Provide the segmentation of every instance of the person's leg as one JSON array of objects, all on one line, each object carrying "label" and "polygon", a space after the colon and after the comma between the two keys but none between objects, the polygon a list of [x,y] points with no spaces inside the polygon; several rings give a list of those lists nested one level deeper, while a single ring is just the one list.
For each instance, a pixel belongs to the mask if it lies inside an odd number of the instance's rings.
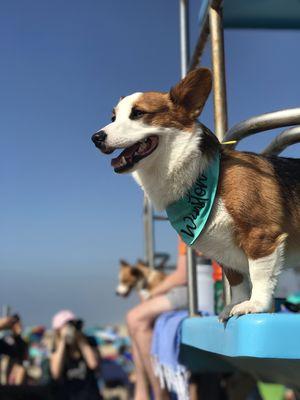
[{"label": "person's leg", "polygon": [[135,367],[135,377],[134,396],[134,400],[138,400],[147,399],[149,396],[149,384],[143,362],[139,353],[139,351],[137,345],[133,336],[131,336],[132,344],[132,352],[133,360]]},{"label": "person's leg", "polygon": [[169,397],[166,391],[161,389],[158,378],[154,375],[150,355],[153,330],[153,323],[157,316],[158,316],[164,312],[172,310],[172,305],[166,296],[159,296],[149,300],[140,304],[129,312],[127,316],[127,323],[129,328],[129,332],[136,345],[142,362],[150,382],[155,400],[159,400],[168,399]]}]

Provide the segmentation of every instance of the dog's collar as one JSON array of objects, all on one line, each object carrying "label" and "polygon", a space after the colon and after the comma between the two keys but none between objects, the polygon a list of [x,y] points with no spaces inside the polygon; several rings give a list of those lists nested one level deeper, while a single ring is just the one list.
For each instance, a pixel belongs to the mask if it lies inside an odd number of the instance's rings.
[{"label": "dog's collar", "polygon": [[192,245],[200,235],[210,215],[214,202],[218,186],[220,163],[220,155],[219,151],[206,170],[199,175],[194,184],[182,198],[175,202],[169,205],[166,209],[167,214],[170,222],[182,239],[187,245]]}]

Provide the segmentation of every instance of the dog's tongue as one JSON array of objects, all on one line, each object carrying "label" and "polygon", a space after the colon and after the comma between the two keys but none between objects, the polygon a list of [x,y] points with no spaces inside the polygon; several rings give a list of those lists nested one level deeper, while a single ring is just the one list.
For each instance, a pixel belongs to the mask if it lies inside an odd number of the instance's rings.
[{"label": "dog's tongue", "polygon": [[142,141],[136,143],[122,151],[118,157],[112,159],[111,164],[114,169],[122,169],[126,168],[127,169],[133,166],[135,162],[136,162],[149,155],[157,146],[158,142],[158,138],[156,135],[152,135]]},{"label": "dog's tongue", "polygon": [[130,164],[133,163],[133,157],[136,151],[138,151],[140,144],[139,142],[138,142],[133,145],[127,148],[123,151],[122,151],[118,157],[112,159],[111,162],[111,166],[114,168],[119,168],[126,165],[126,164]]}]

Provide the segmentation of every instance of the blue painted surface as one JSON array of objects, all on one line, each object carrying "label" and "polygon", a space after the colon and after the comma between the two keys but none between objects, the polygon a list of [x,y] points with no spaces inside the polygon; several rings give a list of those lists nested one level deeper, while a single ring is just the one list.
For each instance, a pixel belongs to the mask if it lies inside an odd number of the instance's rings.
[{"label": "blue painted surface", "polygon": [[189,318],[184,321],[182,329],[182,343],[196,348],[202,350],[225,356],[234,357],[275,358],[284,359],[300,359],[300,314],[255,314],[230,319],[226,325],[220,323],[216,317],[199,317]]},{"label": "blue painted surface", "polygon": [[[299,0],[253,0],[249,1],[233,0],[224,0],[224,28],[258,28],[281,29],[300,29],[300,4]],[[203,25],[203,19],[206,14],[208,5],[210,4],[210,0],[202,0],[199,11],[199,19],[200,29]]]}]

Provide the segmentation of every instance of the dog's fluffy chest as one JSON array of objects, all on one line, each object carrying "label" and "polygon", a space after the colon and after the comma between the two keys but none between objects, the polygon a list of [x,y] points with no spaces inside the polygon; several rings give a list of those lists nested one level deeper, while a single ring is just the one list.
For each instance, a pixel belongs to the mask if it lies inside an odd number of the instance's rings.
[{"label": "dog's fluffy chest", "polygon": [[193,246],[196,250],[200,251],[209,258],[215,259],[224,266],[229,266],[242,272],[247,272],[248,268],[248,261],[246,256],[242,249],[236,245],[234,235],[234,224],[232,219],[220,198],[216,198],[210,217],[205,228],[198,238]]}]

